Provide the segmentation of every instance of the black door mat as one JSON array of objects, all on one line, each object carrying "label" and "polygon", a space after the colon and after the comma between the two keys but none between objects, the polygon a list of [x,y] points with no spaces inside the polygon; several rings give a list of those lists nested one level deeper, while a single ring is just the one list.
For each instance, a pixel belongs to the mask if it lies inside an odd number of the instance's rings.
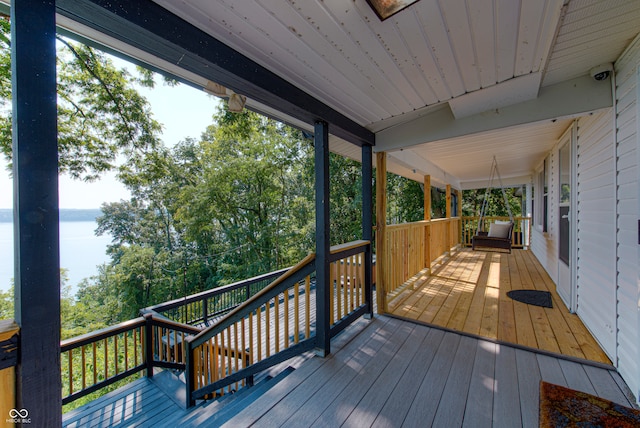
[{"label": "black door mat", "polygon": [[523,289],[521,290],[514,290],[507,292],[507,296],[517,301],[524,303],[543,307],[552,308],[553,306],[551,293],[546,291],[530,290]]}]

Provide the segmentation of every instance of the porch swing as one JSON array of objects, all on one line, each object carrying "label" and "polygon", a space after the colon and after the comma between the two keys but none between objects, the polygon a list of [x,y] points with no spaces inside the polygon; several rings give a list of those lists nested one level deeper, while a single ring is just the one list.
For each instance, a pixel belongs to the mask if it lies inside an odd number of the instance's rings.
[{"label": "porch swing", "polygon": [[[482,205],[476,233],[472,240],[472,250],[479,248],[500,249],[508,250],[511,254],[512,236],[515,222],[504,188],[498,168],[496,157],[494,154],[491,169],[489,183],[486,189]],[[484,232],[484,225],[486,210],[490,192],[493,187],[493,182],[496,175],[499,182],[500,188],[502,192],[504,203],[508,211],[510,221],[496,221],[490,224],[488,232]]]}]

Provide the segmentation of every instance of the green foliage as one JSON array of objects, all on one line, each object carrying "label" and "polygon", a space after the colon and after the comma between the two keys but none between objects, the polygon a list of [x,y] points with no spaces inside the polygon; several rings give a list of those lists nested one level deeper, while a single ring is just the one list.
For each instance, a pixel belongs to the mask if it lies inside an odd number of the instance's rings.
[{"label": "green foliage", "polygon": [[[131,86],[138,81],[125,70],[118,70],[107,56],[87,46],[72,42],[62,37],[57,37],[58,125],[59,172],[68,174],[72,177],[89,181],[97,179],[101,173],[117,169],[116,159],[119,154],[129,157],[137,153],[153,150],[158,144],[158,136],[162,128],[153,118],[147,101]],[[10,163],[12,155],[11,112],[11,66],[10,25],[7,17],[1,17],[0,22],[0,149]]]},{"label": "green foliage", "polygon": [[[463,201],[462,210],[464,216],[480,216],[483,202],[485,197],[486,189],[474,189],[463,191]],[[485,211],[485,216],[508,216],[508,209],[504,202],[504,198],[501,189],[497,188],[491,188],[488,196]],[[522,202],[521,197],[516,195],[517,188],[507,188],[505,191],[511,212],[515,216],[521,215],[522,209]]]}]

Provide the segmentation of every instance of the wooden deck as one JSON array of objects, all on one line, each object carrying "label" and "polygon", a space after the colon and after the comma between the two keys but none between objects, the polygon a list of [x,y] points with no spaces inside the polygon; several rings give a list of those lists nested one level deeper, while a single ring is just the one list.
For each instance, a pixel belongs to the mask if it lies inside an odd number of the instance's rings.
[{"label": "wooden deck", "polygon": [[[515,250],[510,254],[504,253],[463,250],[457,253],[430,276],[420,274],[413,278],[410,285],[401,292],[389,298],[389,312],[394,315],[479,336],[578,358],[611,364],[610,360],[577,316],[569,312],[557,293],[551,279],[531,252],[526,250]],[[507,296],[507,292],[513,289],[532,289],[548,291],[552,294],[553,308],[543,308],[514,301]]]},{"label": "wooden deck", "polygon": [[[338,427],[407,427],[426,426],[459,427],[538,427],[539,381],[543,380],[587,392],[629,406],[628,390],[616,371],[594,365],[567,360],[384,316],[379,316],[370,321],[360,319],[332,341],[332,354],[326,358],[314,357],[287,362],[296,369],[256,399],[240,408],[223,426],[230,427]],[[109,426],[171,427],[220,426],[209,407],[201,405],[188,411],[183,409],[145,378],[93,402],[90,407],[78,409],[64,416],[64,427]]]}]

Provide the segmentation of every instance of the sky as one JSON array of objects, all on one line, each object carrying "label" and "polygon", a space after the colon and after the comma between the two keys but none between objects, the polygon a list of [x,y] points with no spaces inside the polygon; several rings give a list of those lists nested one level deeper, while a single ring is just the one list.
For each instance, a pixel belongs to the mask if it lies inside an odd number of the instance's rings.
[{"label": "sky", "polygon": [[[154,89],[146,88],[138,88],[139,92],[149,100],[155,119],[163,125],[162,139],[166,146],[171,146],[188,137],[199,139],[200,135],[212,121],[212,116],[220,100],[194,88],[182,84],[175,87],[164,86],[160,81]],[[116,202],[122,199],[129,199],[129,192],[115,179],[114,174],[107,174],[100,181],[89,183],[73,180],[64,175],[59,177],[59,200],[60,208],[77,209],[99,208],[104,202]],[[13,207],[13,184],[4,159],[0,157],[0,209]]]}]

